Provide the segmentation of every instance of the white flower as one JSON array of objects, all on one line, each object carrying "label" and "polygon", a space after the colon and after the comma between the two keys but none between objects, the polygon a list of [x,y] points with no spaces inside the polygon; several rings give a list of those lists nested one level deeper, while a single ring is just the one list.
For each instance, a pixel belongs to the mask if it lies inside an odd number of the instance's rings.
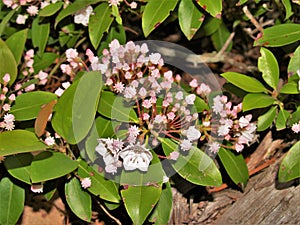
[{"label": "white flower", "polygon": [[130,86],[131,87],[126,87],[124,91],[124,97],[128,99],[134,98],[136,95],[136,89],[134,87]]},{"label": "white flower", "polygon": [[149,149],[145,148],[145,146],[144,145],[140,145],[140,143],[135,144],[137,145],[130,145],[125,148],[120,152],[120,156],[123,160],[123,163],[125,170],[133,170],[138,169],[142,171],[147,171],[150,163],[153,158],[153,157]]},{"label": "white flower", "polygon": [[186,103],[190,105],[193,105],[196,98],[196,95],[195,94],[191,94],[185,97],[185,99]]},{"label": "white flower", "polygon": [[32,5],[27,8],[27,12],[32,16],[34,16],[38,14],[38,10],[39,11],[37,6]]},{"label": "white flower", "polygon": [[13,114],[5,114],[4,117],[4,121],[5,123],[14,122],[15,120],[15,118]]},{"label": "white flower", "polygon": [[300,123],[296,123],[292,125],[292,128],[291,128],[294,133],[299,133],[300,131]]},{"label": "white flower", "polygon": [[51,146],[55,144],[55,139],[52,137],[50,136],[46,138],[44,142],[46,145]]},{"label": "white flower", "polygon": [[239,120],[239,125],[242,129],[243,128],[249,125],[251,118],[252,120],[252,115],[250,114],[244,117],[243,115]]},{"label": "white flower", "polygon": [[229,127],[230,126],[224,125],[223,125],[219,127],[218,130],[218,135],[220,136],[224,136],[228,134],[230,130]]},{"label": "white flower", "polygon": [[184,92],[180,91],[176,93],[175,98],[175,99],[180,100],[184,99],[183,98],[183,93]]},{"label": "white flower", "polygon": [[200,138],[201,136],[201,134],[199,130],[194,127],[196,126],[190,126],[185,132],[185,134],[188,140],[190,141],[194,141]]},{"label": "white flower", "polygon": [[187,151],[191,149],[192,148],[192,144],[189,140],[185,139],[181,141],[180,146],[183,151]]},{"label": "white flower", "polygon": [[81,24],[85,26],[88,26],[89,19],[92,14],[93,14],[93,10],[92,6],[88,6],[85,10],[81,10],[77,13],[74,16],[74,22],[78,24]]},{"label": "white flower", "polygon": [[160,59],[161,59],[161,55],[158,53],[152,53],[149,55],[149,59],[152,64],[157,65]]},{"label": "white flower", "polygon": [[217,142],[212,142],[209,146],[209,151],[211,151],[213,153],[217,153],[218,152],[220,148],[220,144]]},{"label": "white flower", "polygon": [[194,80],[190,81],[189,85],[191,86],[189,87],[196,88],[198,85],[198,83],[196,79],[192,79]]},{"label": "white flower", "polygon": [[87,177],[81,180],[81,186],[85,189],[91,186],[92,183],[90,178],[88,177]]},{"label": "white flower", "polygon": [[25,24],[26,20],[28,17],[27,15],[23,15],[19,14],[17,17],[16,22],[18,24]]}]

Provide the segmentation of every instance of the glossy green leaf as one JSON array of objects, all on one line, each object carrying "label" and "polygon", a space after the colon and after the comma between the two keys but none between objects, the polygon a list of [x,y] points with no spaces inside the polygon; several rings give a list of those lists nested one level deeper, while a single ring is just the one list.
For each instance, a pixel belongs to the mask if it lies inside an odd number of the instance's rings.
[{"label": "glossy green leaf", "polygon": [[274,119],[275,119],[276,113],[276,106],[272,106],[267,112],[262,115],[258,117],[257,127],[257,131],[263,131],[270,127],[271,126]]},{"label": "glossy green leaf", "polygon": [[295,110],[292,114],[292,117],[289,122],[290,125],[292,125],[299,122],[297,121],[300,121],[300,106],[298,106],[296,110],[296,112]]},{"label": "glossy green leaf", "polygon": [[194,103],[194,105],[198,113],[203,112],[205,110],[209,110],[209,108],[207,104],[203,99],[198,96],[197,95]]},{"label": "glossy green leaf", "polygon": [[292,8],[290,0],[281,0],[285,8],[285,14],[286,12],[285,20],[287,20],[292,14],[293,16]]},{"label": "glossy green leaf", "polygon": [[91,197],[89,193],[83,190],[81,186],[80,182],[77,178],[73,177],[70,181],[65,184],[65,190],[66,200],[68,204],[68,205],[74,214],[81,219],[85,221],[89,222],[91,221],[92,211],[92,204]]},{"label": "glossy green leaf", "polygon": [[288,74],[291,75],[296,74],[300,67],[300,44],[296,49],[291,57],[288,67]]},{"label": "glossy green leaf", "polygon": [[260,46],[277,47],[286,45],[297,41],[300,40],[300,24],[297,24],[290,23],[286,24],[283,24],[275,25],[271,27],[264,29],[262,37],[257,39],[254,43],[254,46]]},{"label": "glossy green leaf", "polygon": [[258,68],[261,73],[262,71],[262,76],[266,83],[275,90],[277,89],[277,87],[279,80],[279,69],[277,61],[275,57],[271,51],[265,48],[261,48],[260,53],[262,54],[261,55],[258,60]]},{"label": "glossy green leaf", "polygon": [[95,117],[100,92],[102,88],[102,77],[100,73],[96,71],[91,72],[87,72],[78,80],[71,85],[63,94],[59,100],[55,107],[55,114],[52,120],[53,127],[58,134],[67,139],[68,143],[75,144],[79,142],[85,137],[86,137],[93,124]]},{"label": "glossy green leaf", "polygon": [[93,162],[97,159],[97,155],[95,149],[95,148],[98,144],[98,142],[97,140],[99,137],[95,124],[94,123],[85,142],[85,150],[87,155],[90,161],[91,160]]},{"label": "glossy green leaf", "polygon": [[206,11],[214,17],[221,14],[222,8],[222,0],[213,0],[215,1],[209,0],[199,0],[197,1],[200,6]]},{"label": "glossy green leaf", "polygon": [[248,92],[256,93],[263,92],[267,92],[267,90],[263,85],[263,84],[256,79],[252,77],[248,76],[235,72],[226,72],[220,75],[225,78],[227,81],[244,90]]},{"label": "glossy green leaf", "polygon": [[57,99],[57,96],[53,93],[41,91],[33,91],[35,92],[30,92],[17,96],[15,103],[16,104],[11,107],[10,113],[14,115],[16,120],[19,121],[30,120],[36,118],[43,105],[48,103],[53,100]]},{"label": "glossy green leaf", "polygon": [[[220,172],[211,158],[207,155],[201,150],[195,147],[194,147],[186,153],[179,156],[176,162],[171,162],[172,167],[174,168],[176,172],[184,178],[191,182],[195,184],[206,186],[220,186],[222,183],[222,178]],[[162,143],[163,150],[166,155],[170,155],[170,153],[178,149],[178,145],[170,139],[163,138],[165,139],[159,139]]]},{"label": "glossy green leaf", "polygon": [[205,21],[202,27],[201,26],[201,30],[203,27],[206,36],[209,36],[216,32],[219,28],[222,23],[222,20],[211,17],[210,17],[206,19],[205,20]]},{"label": "glossy green leaf", "polygon": [[32,152],[40,150],[44,150],[48,147],[38,139],[35,135],[35,134],[29,131],[25,130],[15,130],[11,131],[7,131],[0,133],[0,156],[3,156],[15,154],[19,153]]},{"label": "glossy green leaf", "polygon": [[58,23],[68,16],[72,15],[78,11],[79,11],[86,8],[88,6],[92,4],[93,4],[103,1],[101,0],[77,0],[70,4],[58,14],[55,20],[55,27],[56,27]]},{"label": "glossy green leaf", "polygon": [[111,7],[107,4],[109,3],[102,3],[94,9],[94,15],[91,15],[91,16],[89,20],[89,27],[88,25],[89,32],[89,36],[92,44],[95,49],[97,49],[99,45],[104,33],[108,31],[111,24],[113,20],[113,17],[111,17]]},{"label": "glossy green leaf", "polygon": [[101,198],[108,201],[118,203],[120,202],[120,198],[118,189],[118,185],[115,182],[104,177],[104,173],[99,173],[97,172],[84,161],[80,159],[79,164],[78,171],[78,175],[81,177],[90,177],[92,185],[87,190],[93,194],[100,197]]},{"label": "glossy green leaf", "polygon": [[280,89],[280,93],[283,94],[299,94],[299,88],[297,83],[293,81],[287,83]]},{"label": "glossy green leaf", "polygon": [[42,56],[46,47],[50,32],[50,23],[41,23],[39,22],[40,18],[38,17],[34,19],[32,23],[32,40],[33,46],[38,48],[38,49],[37,53],[39,57],[43,57]]},{"label": "glossy green leaf", "polygon": [[40,153],[36,156],[34,158],[31,165],[30,170],[31,179],[33,183],[43,182],[49,180],[61,177],[75,170],[78,166],[78,162],[71,159],[63,153],[51,151],[45,151]]},{"label": "glossy green leaf", "polygon": [[184,33],[188,40],[191,40],[194,36],[200,27],[204,19],[203,17],[203,13],[199,11],[199,10],[195,5],[193,1],[187,0],[182,0],[179,5],[178,12],[178,18],[180,27],[183,33]]},{"label": "glossy green leaf", "polygon": [[23,154],[19,154],[11,156],[6,157],[4,163],[5,166],[10,175],[17,179],[30,185],[31,184],[30,175],[30,166],[33,159],[33,155],[30,153],[25,153]]},{"label": "glossy green leaf", "polygon": [[25,45],[27,38],[28,29],[24,29],[17,32],[10,36],[6,41],[7,46],[9,47],[14,56],[16,63],[19,64],[22,56]]},{"label": "glossy green leaf", "polygon": [[246,111],[254,109],[263,108],[267,107],[275,103],[276,100],[272,97],[269,95],[261,93],[248,93],[244,98],[242,103],[243,111]]},{"label": "glossy green leaf", "polygon": [[3,225],[9,225],[16,224],[23,211],[24,206],[25,202],[25,190],[22,188],[13,183],[8,177],[4,177],[0,182],[0,224]]},{"label": "glossy green leaf", "polygon": [[145,7],[144,12],[142,16],[142,27],[145,37],[146,37],[156,28],[169,16],[170,12],[174,10],[178,2],[178,0],[159,0],[161,1],[153,0],[148,0],[148,2],[146,6]]},{"label": "glossy green leaf", "polygon": [[300,141],[299,141],[295,144],[294,144],[283,159],[280,165],[278,176],[279,183],[280,182],[286,182],[294,179],[300,177]]},{"label": "glossy green leaf", "polygon": [[39,73],[40,70],[43,70],[47,68],[55,62],[55,60],[60,56],[54,53],[47,52],[43,54],[42,57],[34,56],[34,62],[33,66],[35,73]]},{"label": "glossy green leaf", "polygon": [[14,56],[10,49],[5,42],[1,39],[0,40],[0,83],[3,83],[3,78],[6,73],[8,73],[10,76],[10,80],[9,85],[13,84],[17,77],[17,64]]},{"label": "glossy green leaf", "polygon": [[122,25],[123,21],[121,16],[120,14],[119,7],[115,5],[113,5],[111,7],[112,9],[112,13],[111,13],[115,18],[116,22],[120,25]]},{"label": "glossy green leaf", "polygon": [[135,225],[142,225],[158,201],[160,197],[161,193],[161,189],[160,187],[150,186],[129,186],[128,188],[121,191],[122,198],[126,209],[130,217]]},{"label": "glossy green leaf", "polygon": [[218,155],[225,169],[232,180],[236,185],[241,184],[243,188],[244,187],[245,187],[249,178],[248,168],[245,161],[243,156],[240,154],[235,153],[229,149],[225,149],[221,147],[219,150]]},{"label": "glossy green leaf", "polygon": [[99,137],[100,138],[106,138],[111,137],[115,134],[115,130],[114,132],[112,121],[100,116],[96,119],[96,126]]},{"label": "glossy green leaf", "polygon": [[290,113],[286,110],[284,109],[280,109],[276,119],[276,130],[281,130],[286,128],[286,124],[289,117],[290,117]]},{"label": "glossy green leaf", "polygon": [[135,112],[132,107],[125,105],[124,100],[124,98],[115,95],[114,93],[106,91],[103,91],[101,94],[100,100],[98,108],[98,112],[102,115],[108,118],[109,118],[124,122],[132,121],[134,122],[138,122],[138,118]]},{"label": "glossy green leaf", "polygon": [[155,225],[168,224],[169,221],[171,216],[172,210],[172,205],[173,201],[172,196],[172,191],[171,186],[169,182],[167,182],[162,190],[162,192],[160,198],[151,215],[149,221],[154,223]]},{"label": "glossy green leaf", "polygon": [[42,9],[40,10],[38,15],[41,17],[48,17],[53,15],[59,11],[63,5],[65,3],[61,2],[55,2],[57,3],[53,3],[48,5]]},{"label": "glossy green leaf", "polygon": [[0,24],[0,37],[2,36],[3,32],[7,26],[7,24],[11,19],[15,13],[16,11],[16,9],[12,10],[10,10],[8,14],[3,18]]},{"label": "glossy green leaf", "polygon": [[[214,46],[217,51],[220,51],[225,44],[230,35],[230,33],[225,24],[222,22],[219,27],[217,31],[213,33],[211,37],[212,41],[212,42]],[[232,41],[227,48],[226,51],[230,51],[232,47]]]}]

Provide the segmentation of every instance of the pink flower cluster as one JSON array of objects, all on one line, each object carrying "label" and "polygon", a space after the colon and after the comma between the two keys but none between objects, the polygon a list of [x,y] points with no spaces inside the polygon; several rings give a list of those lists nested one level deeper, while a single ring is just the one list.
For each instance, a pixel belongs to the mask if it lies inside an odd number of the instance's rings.
[{"label": "pink flower cluster", "polygon": [[[256,124],[250,122],[252,118],[251,114],[244,116],[238,117],[238,113],[242,111],[242,104],[237,105],[232,107],[232,103],[228,101],[227,96],[216,96],[213,100],[213,104],[212,108],[213,112],[218,116],[218,123],[214,124],[217,128],[217,135],[220,137],[224,137],[225,140],[230,141],[234,144],[234,149],[238,152],[242,151],[245,145],[249,145],[256,140]],[[210,146],[215,153],[217,144],[215,144]]]}]

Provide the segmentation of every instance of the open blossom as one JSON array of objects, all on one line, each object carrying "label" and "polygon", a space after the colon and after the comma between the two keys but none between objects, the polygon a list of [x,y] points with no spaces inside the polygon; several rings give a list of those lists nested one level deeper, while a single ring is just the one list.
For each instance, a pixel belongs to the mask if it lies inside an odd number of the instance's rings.
[{"label": "open blossom", "polygon": [[5,114],[4,117],[4,122],[7,123],[14,122],[15,120],[15,118],[13,114]]},{"label": "open blossom", "polygon": [[69,62],[71,62],[78,57],[78,53],[76,49],[70,48],[66,50],[66,55],[68,63]]},{"label": "open blossom", "polygon": [[90,187],[92,183],[90,178],[88,177],[85,178],[81,180],[81,184],[82,188],[84,188],[85,189]]},{"label": "open blossom", "polygon": [[249,125],[250,122],[252,118],[252,115],[250,114],[248,115],[244,116],[246,117],[242,116],[239,120],[239,125],[242,129],[243,128]]},{"label": "open blossom", "polygon": [[161,55],[158,53],[151,53],[149,56],[149,58],[150,62],[156,65],[158,64],[160,59],[161,59]]},{"label": "open blossom", "polygon": [[207,85],[203,83],[201,83],[199,87],[198,86],[196,91],[198,95],[206,96],[210,94],[211,92],[211,88]]},{"label": "open blossom", "polygon": [[133,170],[138,169],[142,171],[147,171],[150,163],[153,158],[152,154],[149,149],[139,143],[138,143],[134,145],[130,145],[125,148],[120,152],[120,156],[123,160],[123,165],[125,169],[130,171]]},{"label": "open blossom", "polygon": [[52,137],[50,136],[46,138],[44,142],[46,145],[51,146],[55,144],[55,139]]},{"label": "open blossom", "polygon": [[135,125],[131,125],[128,130],[130,136],[137,137],[138,136],[140,132],[139,128]]},{"label": "open blossom", "polygon": [[180,154],[178,153],[180,152],[174,151],[170,153],[170,159],[173,160],[177,160]]},{"label": "open blossom", "polygon": [[198,83],[196,79],[192,79],[194,80],[190,81],[189,85],[191,86],[189,87],[196,88],[198,85]]},{"label": "open blossom", "polygon": [[190,105],[193,105],[196,98],[196,95],[195,94],[191,94],[185,97],[185,99],[186,103]]},{"label": "open blossom", "polygon": [[136,9],[137,7],[137,3],[133,1],[133,2],[130,3],[131,10],[132,9]]},{"label": "open blossom", "polygon": [[10,105],[6,103],[6,105],[5,103],[2,107],[4,111],[9,111],[11,107],[10,106]]},{"label": "open blossom", "polygon": [[114,6],[112,5],[117,6],[118,6],[122,0],[108,0],[109,4],[109,6]]},{"label": "open blossom", "polygon": [[187,151],[191,149],[192,147],[192,142],[191,144],[190,140],[185,139],[181,141],[180,146],[183,151]]},{"label": "open blossom", "polygon": [[89,19],[92,14],[93,14],[93,10],[92,6],[88,6],[86,9],[82,10],[78,11],[80,12],[75,13],[74,18],[74,22],[78,24],[81,24],[85,26],[88,26]]},{"label": "open blossom", "polygon": [[27,15],[23,15],[19,14],[17,17],[16,22],[18,24],[25,24],[28,17]]},{"label": "open blossom", "polygon": [[34,16],[38,14],[38,10],[39,11],[37,6],[32,5],[27,8],[27,12],[32,16]]},{"label": "open blossom", "polygon": [[190,126],[184,133],[189,141],[194,141],[200,138],[201,136],[201,134],[199,130],[194,127],[196,126]]},{"label": "open blossom", "polygon": [[216,154],[219,150],[220,148],[220,144],[217,142],[213,142],[209,144],[209,151]]},{"label": "open blossom", "polygon": [[294,133],[299,133],[300,131],[300,120],[299,122],[292,125],[292,128],[291,128]]}]

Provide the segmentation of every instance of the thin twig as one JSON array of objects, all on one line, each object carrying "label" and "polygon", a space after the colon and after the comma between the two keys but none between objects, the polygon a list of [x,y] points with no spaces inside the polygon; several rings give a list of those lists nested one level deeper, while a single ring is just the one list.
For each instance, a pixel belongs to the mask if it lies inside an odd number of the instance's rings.
[{"label": "thin twig", "polygon": [[218,57],[224,54],[226,50],[232,41],[235,35],[235,32],[232,32],[221,49],[217,54],[217,58]]},{"label": "thin twig", "polygon": [[263,31],[263,27],[261,25],[255,18],[250,11],[249,11],[247,6],[244,6],[243,9],[244,14],[249,18],[251,23],[262,33]]},{"label": "thin twig", "polygon": [[106,208],[98,201],[97,202],[98,204],[105,213],[119,225],[121,225],[123,224],[119,221],[121,220],[119,220],[110,214]]}]

